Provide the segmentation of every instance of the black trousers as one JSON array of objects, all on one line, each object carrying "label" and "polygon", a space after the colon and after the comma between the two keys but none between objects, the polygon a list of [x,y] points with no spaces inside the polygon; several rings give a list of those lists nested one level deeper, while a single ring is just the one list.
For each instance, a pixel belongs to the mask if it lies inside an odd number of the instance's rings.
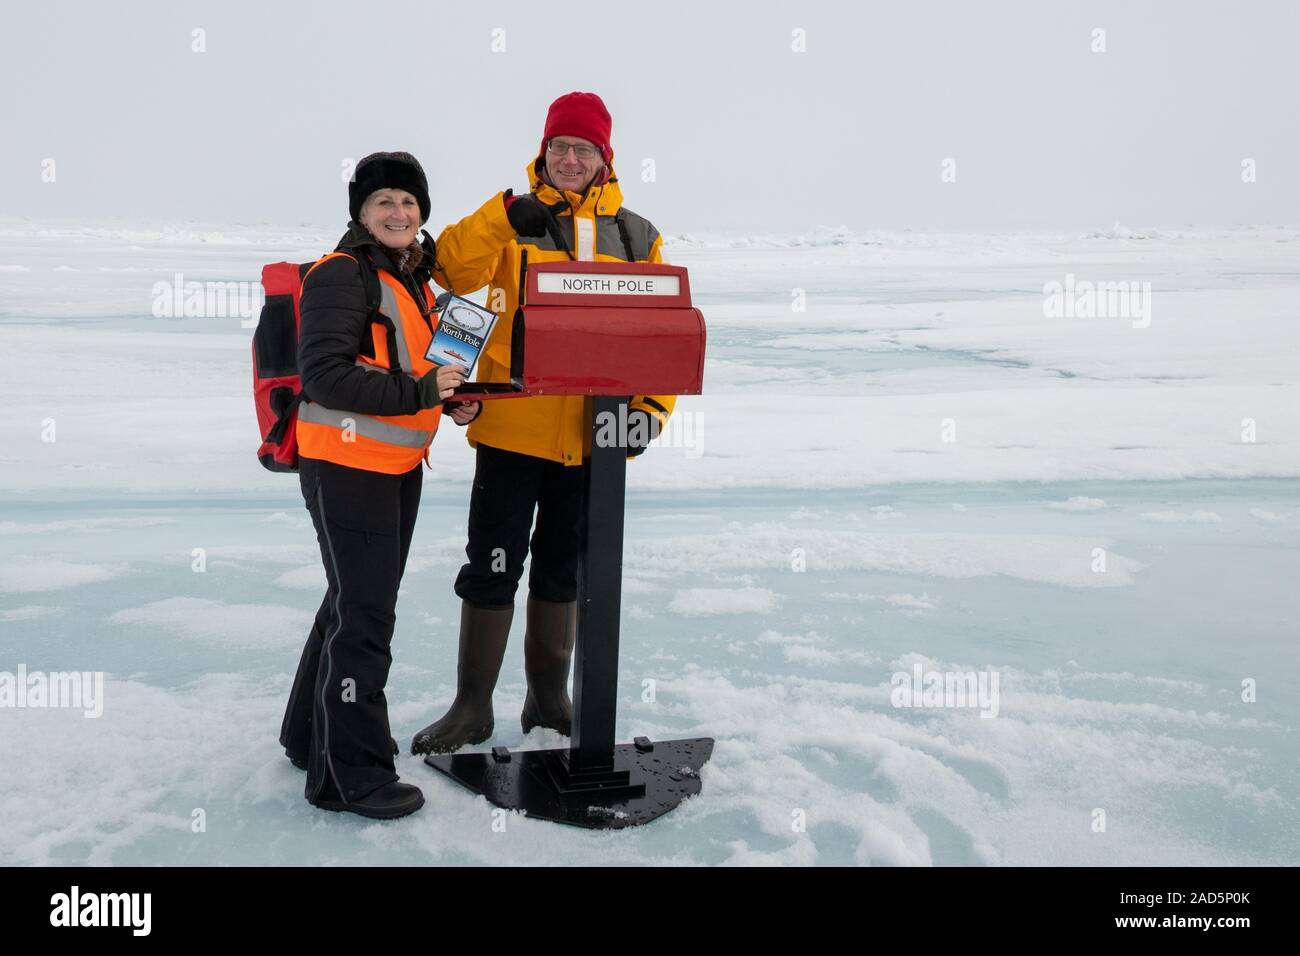
[{"label": "black trousers", "polygon": [[[578,554],[583,514],[583,485],[586,466],[566,466],[561,463],[478,444],[468,523],[467,563],[462,566],[455,583],[456,594],[473,605],[484,607],[512,606],[527,554],[532,551],[529,586],[531,595],[544,601],[565,602],[576,600]],[[537,521],[529,542],[535,510]]]},{"label": "black trousers", "polygon": [[282,724],[280,742],[290,754],[307,758],[308,768],[305,797],[314,803],[322,797],[355,800],[397,779],[390,742],[391,735],[384,689],[391,664],[390,645],[395,623],[395,607],[418,510],[422,483],[421,464],[402,475],[388,475],[305,458],[300,460],[300,486],[316,532],[329,585],[303,650]]}]

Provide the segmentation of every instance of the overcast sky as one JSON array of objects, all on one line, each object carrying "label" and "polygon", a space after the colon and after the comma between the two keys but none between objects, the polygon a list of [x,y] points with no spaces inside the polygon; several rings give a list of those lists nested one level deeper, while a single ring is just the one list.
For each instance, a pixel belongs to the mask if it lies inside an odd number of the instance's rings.
[{"label": "overcast sky", "polygon": [[[556,3],[223,2],[5,4],[0,32],[0,216],[341,225],[347,220],[343,161],[380,149],[409,149],[422,161],[431,181],[432,230],[471,211],[498,189],[526,187],[523,168],[537,151],[547,106],[555,96],[574,89],[598,91],[612,111],[615,159],[627,204],[666,231],[792,232],[816,226],[939,229],[1006,227],[1168,226],[1300,222],[1300,53],[1300,2],[1008,2],[770,3],[756,2]],[[1242,183],[1245,159],[1254,159],[1256,183]],[[1105,52],[1093,52],[1095,28],[1104,29]],[[193,52],[195,29],[204,30],[205,52]],[[54,159],[54,182],[41,181],[47,159]],[[642,179],[646,159],[654,160],[654,182]]]}]

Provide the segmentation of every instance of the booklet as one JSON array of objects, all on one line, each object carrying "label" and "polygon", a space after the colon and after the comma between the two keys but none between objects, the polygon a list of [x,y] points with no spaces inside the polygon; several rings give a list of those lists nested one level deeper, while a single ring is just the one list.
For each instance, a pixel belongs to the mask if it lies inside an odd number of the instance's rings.
[{"label": "booklet", "polygon": [[427,360],[437,365],[459,365],[467,368],[467,378],[472,372],[497,320],[495,313],[469,300],[450,293],[443,293],[434,302],[439,314],[439,323],[425,356]]}]

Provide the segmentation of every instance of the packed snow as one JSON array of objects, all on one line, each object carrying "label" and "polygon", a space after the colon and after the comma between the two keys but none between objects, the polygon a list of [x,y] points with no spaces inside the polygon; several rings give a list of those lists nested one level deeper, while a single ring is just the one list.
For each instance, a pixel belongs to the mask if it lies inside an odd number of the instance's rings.
[{"label": "packed snow", "polygon": [[[252,323],[243,315],[167,317],[166,288],[177,282],[257,282],[263,262],[310,260],[331,248],[342,228],[0,221],[0,321],[7,346],[0,434],[0,674],[104,671],[102,717],[74,707],[0,706],[0,864],[237,864],[1282,864],[1298,864],[1300,620],[1300,317],[1296,313],[1300,229],[1102,226],[1079,233],[889,234],[827,228],[796,236],[669,235],[667,258],[690,269],[693,294],[709,325],[704,395],[681,398],[671,430],[629,469],[618,738],[715,737],[701,793],[652,825],[614,832],[582,831],[509,814],[503,829],[492,807],[403,752],[397,768],[429,801],[417,815],[384,824],[314,810],[276,740],[291,676],[325,582],[295,477],[266,473],[256,461],[249,353]],[[449,422],[435,442],[398,614],[387,697],[399,743],[443,712],[454,691],[458,609],[451,583],[462,559],[473,452]],[[1068,279],[1151,285],[1147,316],[1049,317],[1045,289]],[[525,689],[519,615],[496,694],[496,746],[560,747],[558,734],[518,729]],[[898,698],[914,673],[995,677],[997,708]]]}]

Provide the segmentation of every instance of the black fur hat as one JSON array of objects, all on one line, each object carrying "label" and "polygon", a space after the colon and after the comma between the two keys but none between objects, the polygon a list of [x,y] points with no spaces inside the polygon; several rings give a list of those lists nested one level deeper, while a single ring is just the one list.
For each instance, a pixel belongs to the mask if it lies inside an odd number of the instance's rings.
[{"label": "black fur hat", "polygon": [[403,189],[416,197],[421,213],[421,226],[427,221],[431,212],[431,207],[426,176],[418,161],[411,154],[404,152],[375,152],[361,159],[357,164],[348,187],[350,216],[353,221],[360,222],[360,210],[365,201],[373,192],[387,188]]}]

